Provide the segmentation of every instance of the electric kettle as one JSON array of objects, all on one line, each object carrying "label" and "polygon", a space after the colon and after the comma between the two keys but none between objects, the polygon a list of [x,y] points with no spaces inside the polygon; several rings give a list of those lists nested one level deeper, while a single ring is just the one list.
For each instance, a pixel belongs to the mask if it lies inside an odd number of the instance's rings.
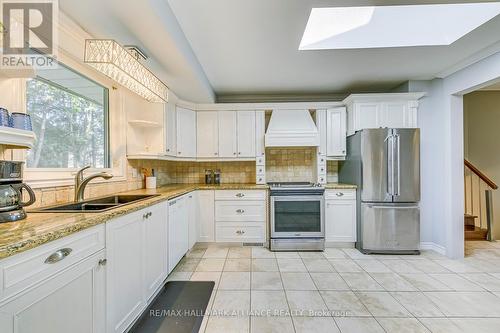
[{"label": "electric kettle", "polygon": [[[21,220],[26,218],[26,213],[23,208],[34,203],[36,199],[33,190],[26,184],[22,182],[22,168],[23,162],[11,161],[0,161],[0,223]],[[23,201],[23,190],[25,189],[29,196],[29,201]]]}]

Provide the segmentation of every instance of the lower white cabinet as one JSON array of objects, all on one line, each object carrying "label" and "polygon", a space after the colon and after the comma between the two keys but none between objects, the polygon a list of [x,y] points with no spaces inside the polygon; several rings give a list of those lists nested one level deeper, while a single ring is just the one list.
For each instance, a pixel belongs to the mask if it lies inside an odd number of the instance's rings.
[{"label": "lower white cabinet", "polygon": [[325,216],[325,242],[356,242],[356,199],[355,190],[349,189],[347,190],[327,190],[325,193],[325,201],[326,205]]},{"label": "lower white cabinet", "polygon": [[197,192],[197,203],[196,216],[198,224],[198,242],[214,242],[215,238],[214,201],[215,194],[213,190],[202,190]]},{"label": "lower white cabinet", "polygon": [[188,199],[189,194],[168,201],[168,273],[172,271],[188,250],[189,246],[189,222]]},{"label": "lower white cabinet", "polygon": [[121,217],[106,223],[106,244],[107,266],[106,286],[107,332],[124,332],[143,310],[156,288],[160,286],[167,274],[166,267],[166,255],[167,251],[166,240],[167,234],[165,230],[167,223],[167,212],[166,203],[161,203]]},{"label": "lower white cabinet", "polygon": [[190,249],[194,246],[198,239],[199,231],[198,232],[197,214],[196,210],[197,206],[198,191],[194,191],[189,193],[187,197],[188,198],[187,202],[188,210],[188,222],[189,228],[188,232],[189,236],[188,247]]},{"label": "lower white cabinet", "polygon": [[105,256],[102,250],[36,285],[22,292],[14,298],[9,299],[0,304],[0,333],[28,333],[39,332],[62,333],[98,333],[105,332],[105,303],[106,269],[103,263]]}]

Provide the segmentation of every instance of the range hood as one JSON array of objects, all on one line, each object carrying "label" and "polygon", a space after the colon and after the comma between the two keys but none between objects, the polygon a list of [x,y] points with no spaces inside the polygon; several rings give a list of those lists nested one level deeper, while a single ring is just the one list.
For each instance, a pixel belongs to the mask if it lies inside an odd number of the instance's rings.
[{"label": "range hood", "polygon": [[296,147],[300,146],[304,147],[311,146],[319,146],[319,132],[308,110],[274,110],[271,115],[270,121],[265,136],[265,147]]}]

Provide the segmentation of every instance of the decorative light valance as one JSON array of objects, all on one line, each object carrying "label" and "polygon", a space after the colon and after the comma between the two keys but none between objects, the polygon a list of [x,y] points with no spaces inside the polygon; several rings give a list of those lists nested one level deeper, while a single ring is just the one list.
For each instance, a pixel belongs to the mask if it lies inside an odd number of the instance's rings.
[{"label": "decorative light valance", "polygon": [[125,87],[133,91],[147,100],[151,102],[167,102],[168,98],[168,87],[140,62],[138,55],[128,50],[113,40],[109,39],[89,39],[85,41],[85,47],[84,62],[88,64]]}]

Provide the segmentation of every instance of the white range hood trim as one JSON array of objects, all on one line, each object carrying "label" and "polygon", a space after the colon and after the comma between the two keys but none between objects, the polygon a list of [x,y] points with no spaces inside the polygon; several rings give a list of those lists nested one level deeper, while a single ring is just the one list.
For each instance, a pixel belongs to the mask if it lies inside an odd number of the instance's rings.
[{"label": "white range hood trim", "polygon": [[319,132],[308,110],[274,110],[272,113],[268,128],[265,135],[265,147],[317,147],[320,143]]}]

